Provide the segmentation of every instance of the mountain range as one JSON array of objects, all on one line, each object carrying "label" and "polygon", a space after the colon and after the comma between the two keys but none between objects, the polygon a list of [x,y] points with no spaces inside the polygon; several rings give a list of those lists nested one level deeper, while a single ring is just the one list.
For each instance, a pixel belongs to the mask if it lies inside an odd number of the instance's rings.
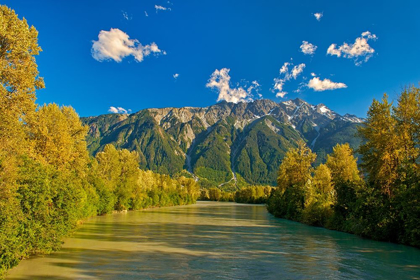
[{"label": "mountain range", "polygon": [[195,177],[205,188],[214,186],[227,190],[233,190],[249,184],[275,185],[278,168],[288,148],[296,147],[299,140],[305,141],[317,155],[317,165],[325,160],[326,156],[337,143],[349,143],[352,148],[357,148],[361,140],[356,136],[357,128],[364,120],[353,115],[347,114],[342,116],[322,104],[312,105],[300,99],[296,99],[277,103],[271,100],[263,99],[250,102],[233,103],[221,102],[205,108],[194,107],[145,109],[133,114],[109,114],[92,117],[82,118],[82,122],[89,126],[87,141],[89,151],[94,155],[102,150],[106,144],[112,144],[117,147],[138,151],[140,168],[175,176],[183,175]]}]

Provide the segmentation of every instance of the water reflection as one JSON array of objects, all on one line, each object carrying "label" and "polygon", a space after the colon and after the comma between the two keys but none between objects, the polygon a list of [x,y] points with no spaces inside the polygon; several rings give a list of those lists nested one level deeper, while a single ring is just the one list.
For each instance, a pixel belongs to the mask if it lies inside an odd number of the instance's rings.
[{"label": "water reflection", "polygon": [[202,202],[195,205],[156,209],[92,218],[71,238],[67,239],[61,251],[46,257],[38,257],[23,261],[19,266],[12,270],[8,279],[212,279],[242,279],[246,278],[263,279],[320,279],[355,278],[370,279],[387,278],[391,279],[420,278],[420,250],[399,245],[383,243],[360,239],[352,235],[306,226],[301,224],[274,218],[268,214],[264,206],[227,203]]}]

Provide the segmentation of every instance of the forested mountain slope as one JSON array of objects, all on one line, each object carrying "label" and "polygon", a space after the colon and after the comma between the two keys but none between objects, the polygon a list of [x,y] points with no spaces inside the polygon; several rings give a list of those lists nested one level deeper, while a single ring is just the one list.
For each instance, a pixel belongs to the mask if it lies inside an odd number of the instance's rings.
[{"label": "forested mountain slope", "polygon": [[296,99],[278,103],[265,99],[245,103],[233,103],[221,102],[209,107],[201,108],[188,107],[178,108],[145,109],[133,114],[111,114],[81,119],[89,127],[88,148],[93,155],[102,150],[106,144],[113,143],[116,147],[137,151],[140,155],[140,167],[171,175],[188,172],[199,178],[203,186],[219,186],[230,190],[247,184],[266,184],[275,185],[277,170],[286,151],[291,147],[295,147],[298,140],[302,139],[319,155],[317,162],[323,162],[326,154],[332,151],[332,147],[338,143],[348,143],[355,149],[360,143],[360,139],[354,136],[357,128],[363,120],[352,115],[339,115],[322,104],[312,105],[300,99]]}]

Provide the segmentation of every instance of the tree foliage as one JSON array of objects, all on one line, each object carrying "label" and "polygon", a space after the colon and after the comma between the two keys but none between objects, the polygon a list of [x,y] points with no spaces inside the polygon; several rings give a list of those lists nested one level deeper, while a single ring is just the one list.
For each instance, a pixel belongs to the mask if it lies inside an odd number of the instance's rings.
[{"label": "tree foliage", "polygon": [[0,228],[0,251],[1,257],[0,262],[0,276],[5,269],[17,264],[19,257],[26,249],[19,236],[21,228],[20,223],[24,218],[18,197],[18,182],[19,166],[21,162],[20,156],[28,150],[28,146],[25,140],[25,133],[22,118],[35,110],[35,89],[43,87],[42,78],[39,78],[35,57],[41,50],[37,42],[37,32],[34,27],[29,27],[25,19],[20,20],[14,11],[5,6],[0,6],[0,116]]},{"label": "tree foliage", "polygon": [[298,148],[291,149],[288,151],[280,166],[277,179],[277,184],[280,192],[285,192],[289,187],[302,189],[307,182],[311,176],[311,167],[316,158],[316,154],[313,153],[306,145],[303,141],[298,141]]},{"label": "tree foliage", "polygon": [[328,167],[331,172],[332,177],[335,184],[336,183],[342,181],[346,182],[349,181],[353,182],[360,180],[359,172],[357,164],[357,158],[355,158],[352,150],[346,142],[345,144],[338,144],[333,148],[333,152],[327,156],[326,166]]},{"label": "tree foliage", "polygon": [[271,194],[275,188],[268,186],[264,186],[257,185],[253,186],[248,186],[236,191],[232,192],[224,191],[217,188],[213,188],[207,189],[204,188],[200,190],[200,194],[199,199],[205,201],[216,201],[229,202],[246,203],[257,204],[266,203]]},{"label": "tree foliage", "polygon": [[[353,152],[348,144],[339,144],[334,147],[332,153],[328,155],[326,165],[321,164],[311,173],[309,161],[299,160],[300,153],[294,150],[288,153],[279,170],[278,190],[273,193],[268,202],[268,210],[275,215],[315,225],[344,231],[379,240],[398,242],[420,247],[420,208],[419,203],[420,183],[420,88],[408,87],[402,91],[395,106],[389,102],[386,94],[381,101],[374,100],[369,109],[367,121],[359,128],[359,133],[363,138],[363,143],[358,151],[362,158],[361,166],[364,176],[361,176]],[[296,185],[303,186],[300,196],[296,192]],[[293,177],[293,174],[302,174],[298,177]]]},{"label": "tree foliage", "polygon": [[18,264],[21,259],[37,253],[49,253],[61,247],[63,238],[71,233],[82,219],[94,215],[110,213],[115,210],[133,210],[156,206],[167,206],[194,203],[199,194],[199,186],[193,179],[182,177],[172,180],[169,176],[139,170],[139,155],[136,151],[118,150],[110,144],[94,158],[90,158],[86,146],[87,127],[82,124],[76,112],[70,107],[63,107],[53,104],[36,107],[35,100],[35,91],[43,87],[43,80],[39,77],[35,57],[41,50],[37,43],[37,32],[34,27],[29,27],[25,19],[20,20],[14,12],[5,6],[0,6],[0,120],[0,278],[4,277],[7,270]]},{"label": "tree foliage", "polygon": [[381,101],[374,100],[368,111],[368,116],[364,126],[359,129],[360,135],[368,141],[360,147],[360,152],[362,156],[362,168],[368,174],[368,182],[381,187],[383,192],[391,197],[394,182],[398,179],[397,168],[402,159],[399,152],[400,146],[400,139],[397,134],[396,127],[396,120],[392,115],[392,104],[388,102],[386,94]]}]

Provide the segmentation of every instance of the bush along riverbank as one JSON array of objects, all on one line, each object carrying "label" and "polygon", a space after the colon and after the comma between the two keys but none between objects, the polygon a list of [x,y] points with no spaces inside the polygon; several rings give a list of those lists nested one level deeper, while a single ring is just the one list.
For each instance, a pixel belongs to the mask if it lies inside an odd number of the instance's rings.
[{"label": "bush along riverbank", "polygon": [[386,94],[381,101],[374,100],[369,109],[367,118],[358,133],[365,140],[358,151],[361,157],[359,167],[353,153],[347,144],[337,145],[327,158],[326,163],[313,168],[316,155],[302,142],[294,149],[288,151],[279,169],[277,182],[278,187],[268,200],[267,208],[269,212],[278,217],[294,220],[308,224],[356,234],[368,238],[420,247],[420,89],[415,87],[407,87],[400,95],[395,105],[389,102]]}]

